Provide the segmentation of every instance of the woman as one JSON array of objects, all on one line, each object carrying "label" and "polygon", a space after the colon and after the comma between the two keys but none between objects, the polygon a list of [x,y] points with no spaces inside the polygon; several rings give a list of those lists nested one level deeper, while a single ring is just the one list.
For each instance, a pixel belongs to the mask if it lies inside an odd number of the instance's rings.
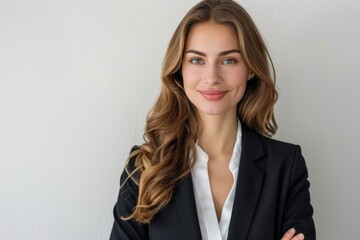
[{"label": "woman", "polygon": [[148,117],[145,132],[145,143],[138,147],[133,148],[121,178],[119,197],[114,209],[115,220],[110,239],[172,239],[277,239],[315,239],[315,230],[310,202],[309,185],[306,166],[299,147],[294,145],[270,139],[277,129],[273,109],[278,96],[275,89],[274,70],[264,43],[252,20],[242,7],[230,0],[205,0],[194,6],[180,23],[171,40],[164,60],[162,76],[163,85],[159,98]]}]

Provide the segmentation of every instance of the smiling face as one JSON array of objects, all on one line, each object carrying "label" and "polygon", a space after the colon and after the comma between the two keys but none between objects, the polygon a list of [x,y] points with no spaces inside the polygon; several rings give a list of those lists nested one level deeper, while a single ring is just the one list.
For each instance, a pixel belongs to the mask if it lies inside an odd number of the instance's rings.
[{"label": "smiling face", "polygon": [[247,81],[254,76],[248,69],[240,53],[239,42],[237,34],[235,30],[229,26],[210,22],[195,25],[190,31],[187,37],[182,65],[182,74],[185,93],[189,99],[196,107],[201,117],[208,115],[213,115],[236,116],[237,112],[237,105],[244,95]]}]

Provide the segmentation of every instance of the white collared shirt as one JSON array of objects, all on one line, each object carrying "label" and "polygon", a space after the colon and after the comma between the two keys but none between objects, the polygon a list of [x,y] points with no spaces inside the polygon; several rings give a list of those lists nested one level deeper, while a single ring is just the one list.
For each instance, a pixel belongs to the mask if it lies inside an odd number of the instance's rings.
[{"label": "white collared shirt", "polygon": [[225,240],[227,239],[232,210],[234,202],[235,192],[240,161],[241,151],[241,124],[239,120],[236,140],[231,159],[229,163],[229,168],[233,176],[234,181],[226,199],[221,214],[220,221],[218,221],[211,190],[208,172],[208,155],[196,144],[197,156],[196,163],[191,171],[196,205],[200,228],[203,240]]}]

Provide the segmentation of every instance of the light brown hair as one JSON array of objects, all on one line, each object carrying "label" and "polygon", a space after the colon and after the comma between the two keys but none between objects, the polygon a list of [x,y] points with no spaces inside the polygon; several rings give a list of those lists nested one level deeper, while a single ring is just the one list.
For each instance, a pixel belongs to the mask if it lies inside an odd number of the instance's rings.
[{"label": "light brown hair", "polygon": [[195,144],[201,132],[201,122],[198,116],[196,109],[186,96],[184,91],[181,70],[185,44],[189,32],[194,25],[211,21],[218,24],[224,24],[232,27],[237,31],[241,54],[247,66],[255,75],[252,79],[248,81],[245,93],[238,105],[238,117],[244,125],[265,136],[270,136],[276,132],[277,127],[274,116],[274,105],[277,99],[277,93],[275,87],[275,73],[273,65],[264,42],[254,23],[246,11],[234,1],[228,0],[204,0],[195,5],[186,15],[180,23],[172,37],[165,56],[162,72],[162,88],[159,96],[147,119],[144,137],[145,141],[139,148],[131,153],[128,159],[135,158],[135,170],[128,171],[129,176],[139,185],[139,192],[137,204],[131,216],[124,216],[123,220],[134,219],[141,223],[149,223],[158,211],[166,206],[172,198],[175,185],[190,172],[196,158]]}]

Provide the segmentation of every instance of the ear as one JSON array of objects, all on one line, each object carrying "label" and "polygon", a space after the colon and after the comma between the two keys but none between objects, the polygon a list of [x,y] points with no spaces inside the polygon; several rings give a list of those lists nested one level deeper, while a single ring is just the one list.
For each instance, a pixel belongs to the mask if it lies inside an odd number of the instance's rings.
[{"label": "ear", "polygon": [[250,69],[247,77],[247,81],[251,80],[255,75]]}]

